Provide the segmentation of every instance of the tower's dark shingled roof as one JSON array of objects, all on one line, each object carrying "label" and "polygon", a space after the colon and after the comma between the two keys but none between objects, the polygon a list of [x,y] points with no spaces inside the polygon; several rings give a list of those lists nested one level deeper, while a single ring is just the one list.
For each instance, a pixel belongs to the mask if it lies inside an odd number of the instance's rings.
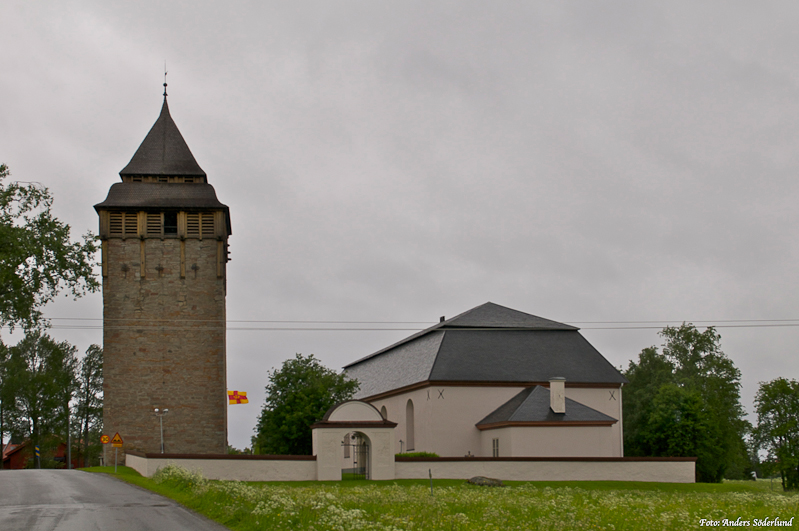
[{"label": "tower's dark shingled roof", "polygon": [[616,419],[571,399],[566,398],[565,413],[554,413],[550,407],[550,391],[546,388],[537,385],[526,388],[502,405],[476,424],[478,426],[506,422],[616,422]]},{"label": "tower's dark shingled roof", "polygon": [[125,182],[112,184],[107,197],[104,202],[94,205],[96,211],[117,209],[122,210],[158,210],[163,209],[200,210],[211,209],[224,211],[228,234],[232,234],[232,229],[229,208],[218,200],[214,189],[209,183],[160,183]]},{"label": "tower's dark shingled roof", "polygon": [[218,200],[214,188],[208,183],[156,183],[124,182],[112,184],[106,200],[96,205],[94,209],[122,209],[135,208],[139,209],[180,208],[189,209],[193,208],[202,209],[229,209]]},{"label": "tower's dark shingled roof", "polygon": [[206,176],[206,174],[199,166],[169,113],[168,105],[165,97],[160,115],[129,163],[120,173],[121,176],[128,175],[137,175]]}]

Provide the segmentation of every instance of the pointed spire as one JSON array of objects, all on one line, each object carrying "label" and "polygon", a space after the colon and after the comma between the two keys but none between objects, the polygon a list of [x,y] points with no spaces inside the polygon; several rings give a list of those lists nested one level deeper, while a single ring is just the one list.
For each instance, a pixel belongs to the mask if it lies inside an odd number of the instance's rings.
[{"label": "pointed spire", "polygon": [[164,87],[164,99],[160,115],[127,166],[120,172],[120,176],[131,175],[146,175],[197,176],[206,177],[206,174],[199,166],[170,115],[167,102],[166,81]]}]

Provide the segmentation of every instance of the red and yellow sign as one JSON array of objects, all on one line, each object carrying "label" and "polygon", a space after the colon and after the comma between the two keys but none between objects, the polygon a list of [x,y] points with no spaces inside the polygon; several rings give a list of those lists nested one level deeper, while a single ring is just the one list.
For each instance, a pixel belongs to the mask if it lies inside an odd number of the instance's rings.
[{"label": "red and yellow sign", "polygon": [[248,403],[248,398],[247,400],[246,392],[234,391],[228,391],[229,405],[240,404],[244,404]]},{"label": "red and yellow sign", "polygon": [[122,447],[123,445],[123,441],[121,437],[118,432],[117,432],[112,439],[112,446],[115,447]]},{"label": "red and yellow sign", "polygon": [[104,444],[108,444],[110,441],[110,437],[107,435],[102,435],[101,438],[101,443]]}]

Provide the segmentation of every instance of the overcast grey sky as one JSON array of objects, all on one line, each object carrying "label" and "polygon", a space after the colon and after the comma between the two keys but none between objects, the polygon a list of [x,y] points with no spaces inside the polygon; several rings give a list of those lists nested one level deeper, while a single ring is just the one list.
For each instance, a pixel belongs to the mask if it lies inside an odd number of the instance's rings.
[{"label": "overcast grey sky", "polygon": [[[645,347],[661,343],[656,329],[596,330],[592,321],[648,321],[729,325],[726,320],[799,319],[797,279],[799,140],[799,6],[794,2],[534,2],[400,1],[237,2],[91,1],[26,2],[11,0],[0,6],[0,161],[10,165],[13,179],[40,182],[53,190],[56,214],[72,226],[75,236],[98,227],[93,205],[102,200],[160,113],[163,67],[167,63],[171,114],[222,202],[230,206],[233,226],[227,305],[230,320],[436,322],[488,301],[585,328],[583,333],[616,367],[625,366]],[[228,336],[228,387],[250,393],[250,405],[230,407],[230,444],[246,447],[263,401],[268,371],[296,353],[313,354],[334,369],[411,334],[407,331],[229,331]],[[720,328],[723,349],[743,372],[742,400],[749,412],[758,381],[799,376],[796,348],[799,327]],[[56,321],[52,334],[84,348],[102,341],[100,321]],[[101,319],[101,295],[96,293],[77,302],[65,298],[47,308],[51,317]]]}]

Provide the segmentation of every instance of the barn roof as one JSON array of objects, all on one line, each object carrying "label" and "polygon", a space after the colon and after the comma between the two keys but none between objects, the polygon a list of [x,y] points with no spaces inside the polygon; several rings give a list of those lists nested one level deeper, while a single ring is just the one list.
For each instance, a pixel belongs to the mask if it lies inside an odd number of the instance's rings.
[{"label": "barn roof", "polygon": [[514,383],[525,384],[548,381],[553,376],[565,377],[568,382],[590,384],[623,384],[626,380],[579,332],[578,328],[514,310],[489,302],[440,323],[346,366],[346,374],[362,383],[358,398],[373,396],[425,381],[448,382]]}]

